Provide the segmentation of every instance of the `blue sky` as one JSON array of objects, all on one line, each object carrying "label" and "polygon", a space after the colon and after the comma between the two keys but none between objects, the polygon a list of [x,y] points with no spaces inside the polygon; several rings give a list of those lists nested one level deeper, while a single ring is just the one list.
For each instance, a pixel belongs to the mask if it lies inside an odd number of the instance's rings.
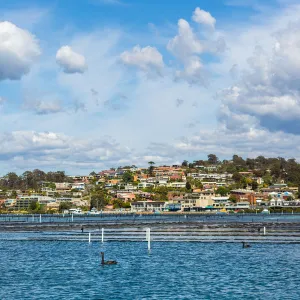
[{"label": "blue sky", "polygon": [[21,173],[28,169],[39,168],[45,170],[63,169],[72,174],[84,173],[109,167],[132,164],[145,166],[150,159],[160,164],[180,163],[184,159],[191,160],[204,158],[210,153],[215,153],[221,158],[228,158],[235,154],[251,157],[258,155],[294,157],[298,159],[300,103],[299,97],[300,61],[299,16],[300,4],[291,0],[242,1],[238,0],[189,1],[87,0],[61,0],[54,1],[37,0],[0,0],[0,175],[10,171]]}]

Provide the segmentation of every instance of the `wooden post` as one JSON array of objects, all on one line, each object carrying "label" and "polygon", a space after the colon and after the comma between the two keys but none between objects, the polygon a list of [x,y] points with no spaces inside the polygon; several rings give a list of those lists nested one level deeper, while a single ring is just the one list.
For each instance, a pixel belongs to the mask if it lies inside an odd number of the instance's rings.
[{"label": "wooden post", "polygon": [[266,235],[266,227],[264,227],[264,235]]},{"label": "wooden post", "polygon": [[102,233],[101,240],[103,244],[104,241],[104,228],[102,228]]},{"label": "wooden post", "polygon": [[91,243],[91,233],[89,233],[89,243]]}]

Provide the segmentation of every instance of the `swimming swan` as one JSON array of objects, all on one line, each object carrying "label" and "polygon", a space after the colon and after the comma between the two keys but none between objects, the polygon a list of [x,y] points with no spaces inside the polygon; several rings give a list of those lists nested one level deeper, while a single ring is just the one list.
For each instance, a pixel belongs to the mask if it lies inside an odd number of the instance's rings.
[{"label": "swimming swan", "polygon": [[117,261],[112,261],[114,260],[109,261],[105,261],[104,258],[104,252],[101,252],[101,258],[102,256],[101,265],[116,265],[117,263]]}]

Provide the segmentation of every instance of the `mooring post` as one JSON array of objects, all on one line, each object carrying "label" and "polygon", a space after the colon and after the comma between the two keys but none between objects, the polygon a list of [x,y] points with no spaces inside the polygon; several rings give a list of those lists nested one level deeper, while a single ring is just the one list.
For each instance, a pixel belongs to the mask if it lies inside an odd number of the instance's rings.
[{"label": "mooring post", "polygon": [[40,217],[39,220],[41,224],[42,222],[42,217],[40,213]]},{"label": "mooring post", "polygon": [[264,235],[266,235],[266,227],[264,227]]},{"label": "mooring post", "polygon": [[148,251],[152,250],[151,249],[151,229],[149,228],[147,228],[147,234],[146,235],[148,243]]},{"label": "mooring post", "polygon": [[91,233],[89,233],[89,243],[91,243]]},{"label": "mooring post", "polygon": [[34,222],[34,213],[32,216],[32,222]]},{"label": "mooring post", "polygon": [[73,212],[71,215],[71,220],[73,223]]},{"label": "mooring post", "polygon": [[102,228],[102,233],[101,240],[103,244],[104,241],[104,228]]}]

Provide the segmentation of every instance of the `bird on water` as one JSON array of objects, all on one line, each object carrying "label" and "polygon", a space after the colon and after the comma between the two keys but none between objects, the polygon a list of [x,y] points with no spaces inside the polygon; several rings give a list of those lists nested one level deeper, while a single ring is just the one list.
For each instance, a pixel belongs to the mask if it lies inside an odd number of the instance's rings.
[{"label": "bird on water", "polygon": [[243,246],[243,248],[249,248],[252,246],[246,243],[247,242],[242,242]]},{"label": "bird on water", "polygon": [[104,258],[104,252],[101,252],[101,257],[102,257],[101,261],[101,265],[116,265],[117,263],[118,262],[113,260],[107,261],[105,261]]}]

